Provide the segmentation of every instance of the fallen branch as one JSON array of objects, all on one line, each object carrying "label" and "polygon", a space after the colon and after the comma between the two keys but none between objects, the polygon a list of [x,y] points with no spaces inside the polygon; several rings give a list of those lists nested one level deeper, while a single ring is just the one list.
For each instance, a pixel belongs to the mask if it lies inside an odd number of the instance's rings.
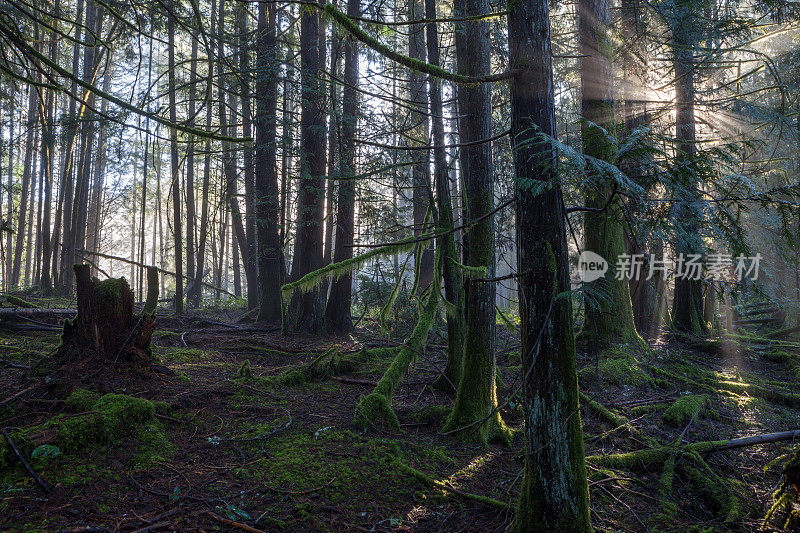
[{"label": "fallen branch", "polygon": [[77,312],[73,309],[57,309],[35,308],[0,308],[0,319],[8,320],[9,319],[14,320],[22,318],[36,318],[59,317],[71,317]]},{"label": "fallen branch", "polygon": [[36,473],[23,457],[7,432],[6,429],[2,429],[2,434],[5,440],[17,458],[31,477],[46,495],[53,491]]},{"label": "fallen branch", "polygon": [[[800,439],[800,429],[791,430],[734,439],[717,441],[702,441],[688,444],[678,447],[677,452],[683,454],[708,454],[733,449],[788,440]],[[587,461],[604,467],[628,469],[641,468],[664,463],[671,455],[676,453],[676,448],[672,446],[664,446],[631,452],[608,455],[595,455],[587,457]]]},{"label": "fallen branch", "polygon": [[23,369],[30,369],[30,367],[28,366],[23,365],[15,363],[2,359],[0,359],[0,364],[10,368]]},{"label": "fallen branch", "polygon": [[355,384],[359,385],[370,386],[377,386],[377,382],[375,381],[350,378],[335,376],[331,376],[330,379],[343,383]]},{"label": "fallen branch", "polygon": [[266,533],[262,530],[257,529],[245,524],[238,522],[233,521],[219,516],[209,511],[206,511],[206,514],[221,523],[225,525],[246,531],[250,533]]}]

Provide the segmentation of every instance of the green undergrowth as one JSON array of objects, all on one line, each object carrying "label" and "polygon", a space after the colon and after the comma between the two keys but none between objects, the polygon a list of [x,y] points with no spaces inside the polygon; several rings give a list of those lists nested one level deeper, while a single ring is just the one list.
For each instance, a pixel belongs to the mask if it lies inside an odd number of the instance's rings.
[{"label": "green undergrowth", "polygon": [[153,346],[153,354],[157,361],[163,364],[174,365],[204,363],[218,361],[218,352],[203,350],[195,348],[163,346]]},{"label": "green undergrowth", "polygon": [[642,349],[638,346],[623,344],[612,346],[599,353],[596,363],[587,365],[579,373],[580,380],[584,383],[592,383],[597,378],[601,384],[612,384],[620,386],[628,386],[639,387],[647,385],[651,382],[651,378],[642,368],[642,362],[648,354],[647,350]]},{"label": "green undergrowth", "polygon": [[[10,436],[22,455],[40,468],[48,481],[70,483],[105,473],[104,467],[94,468],[91,457],[106,458],[110,454],[120,454],[133,468],[145,468],[170,457],[174,449],[163,426],[156,417],[156,413],[169,411],[166,404],[126,395],[116,394],[101,395],[82,389],[77,389],[65,399],[65,411],[34,426],[23,429],[10,430]],[[15,472],[21,472],[17,458],[4,440],[0,449],[0,472],[13,476]]]},{"label": "green undergrowth", "polygon": [[[233,471],[233,475],[241,479],[253,480],[278,489],[284,493],[315,493],[327,504],[336,506],[341,512],[354,515],[364,512],[364,501],[372,507],[393,506],[400,502],[431,506],[448,494],[438,491],[428,492],[429,484],[414,473],[425,472],[429,480],[451,475],[457,462],[444,447],[420,444],[385,438],[368,438],[356,432],[333,427],[323,427],[308,433],[279,433],[264,440],[253,442],[252,447],[264,451],[264,458]],[[257,434],[259,430],[255,428],[244,429],[244,435]],[[296,520],[312,518],[302,512]],[[471,474],[466,473],[458,479],[468,480]],[[309,508],[306,512],[313,515],[313,509]]]}]

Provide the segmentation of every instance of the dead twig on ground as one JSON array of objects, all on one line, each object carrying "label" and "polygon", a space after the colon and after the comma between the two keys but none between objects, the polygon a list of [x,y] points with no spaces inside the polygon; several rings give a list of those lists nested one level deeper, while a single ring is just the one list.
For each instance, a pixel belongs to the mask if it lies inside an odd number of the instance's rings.
[{"label": "dead twig on ground", "polygon": [[50,494],[52,490],[36,473],[23,457],[9,435],[5,428],[1,430],[4,438],[11,449],[17,458],[31,477],[45,494]]}]

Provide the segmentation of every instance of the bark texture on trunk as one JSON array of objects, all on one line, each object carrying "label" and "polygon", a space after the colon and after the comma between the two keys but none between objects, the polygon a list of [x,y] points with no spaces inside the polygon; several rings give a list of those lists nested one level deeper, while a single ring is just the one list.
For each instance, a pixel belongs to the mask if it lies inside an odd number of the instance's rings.
[{"label": "bark texture on trunk", "polygon": [[[703,254],[703,246],[698,224],[703,215],[697,207],[699,185],[696,165],[695,87],[694,40],[698,21],[689,3],[685,0],[676,3],[671,22],[676,107],[676,133],[675,180],[677,187],[675,193],[674,220],[681,232],[674,245],[677,255]],[[707,335],[707,327],[703,315],[703,292],[702,281],[676,277],[672,313],[672,327],[679,331],[700,335]]]},{"label": "bark texture on trunk", "polygon": [[276,142],[278,75],[279,64],[276,32],[277,24],[276,4],[261,1],[259,5],[258,24],[257,82],[256,149],[255,185],[256,195],[255,206],[258,256],[259,298],[259,321],[278,322],[281,318],[280,287],[284,278],[282,263],[282,248],[278,232],[279,216],[279,198],[277,168],[277,147]]},{"label": "bark texture on trunk", "polygon": [[[324,88],[320,80],[324,57],[321,53],[320,32],[321,15],[319,10],[303,10],[301,16],[301,95],[302,105],[300,129],[300,176],[298,184],[296,235],[291,274],[291,281],[296,281],[309,272],[321,268],[323,261],[323,246],[324,178],[326,158],[325,149],[325,139]],[[321,295],[318,289],[307,293],[296,294],[290,307],[286,325],[292,330],[319,333],[325,328]]]},{"label": "bark texture on trunk", "polygon": [[[494,217],[489,215],[493,209],[494,195],[492,152],[490,143],[462,145],[491,137],[491,87],[488,83],[458,86],[460,156],[464,199],[464,218],[467,223],[478,220],[463,235],[463,259],[468,268],[483,269],[485,277],[492,277],[494,272]],[[477,431],[467,430],[478,440],[484,442],[489,439],[508,440],[509,434],[497,409],[495,352],[494,354],[495,283],[467,279],[465,286],[465,330],[463,368],[454,407],[445,427],[452,429],[469,426],[486,418]],[[456,54],[459,74],[469,76],[479,75],[490,71],[490,45],[488,24],[484,19],[476,22],[460,22],[456,30]],[[457,18],[476,17],[488,13],[490,9],[488,0],[455,0],[454,11]]]},{"label": "bark texture on trunk", "polygon": [[[581,335],[590,345],[601,347],[638,338],[634,323],[628,279],[617,279],[614,266],[618,258],[626,252],[623,224],[624,216],[613,178],[606,176],[590,176],[592,182],[586,194],[586,207],[602,209],[602,212],[587,212],[584,216],[584,249],[594,252],[603,257],[611,267],[603,278],[593,282],[595,296],[586,302],[586,317]],[[612,65],[613,53],[610,35],[610,0],[579,0],[578,7],[581,54],[580,65],[582,100],[581,111],[583,119],[581,126],[583,154],[610,163],[614,163],[615,151],[612,138],[615,134],[615,126]]]},{"label": "bark texture on trunk", "polygon": [[[344,81],[339,152],[340,156],[339,171],[341,178],[338,185],[334,262],[344,261],[353,257],[355,196],[355,136],[358,119],[358,104],[359,58],[357,42],[353,37],[346,37],[344,45]],[[330,294],[326,309],[326,319],[330,328],[343,332],[350,332],[353,328],[351,312],[352,294],[352,274],[348,272],[332,282]],[[360,17],[360,0],[348,0],[347,12],[350,17]]]},{"label": "bark texture on trunk", "polygon": [[524,381],[523,390],[525,465],[519,505],[512,529],[518,532],[591,531],[583,440],[579,408],[577,376],[570,299],[557,296],[570,288],[565,223],[561,189],[557,171],[558,157],[552,142],[536,133],[556,137],[548,0],[521,0],[512,6],[508,19],[510,67],[521,70],[511,83],[511,131],[517,195],[517,253]]},{"label": "bark texture on trunk", "polygon": [[[454,235],[451,233],[440,239],[443,254],[442,273],[446,299],[455,306],[455,312],[447,315],[448,349],[447,360],[442,375],[435,383],[437,387],[451,393],[456,391],[461,378],[463,362],[465,321],[464,310],[463,275],[456,263],[460,263]],[[432,116],[432,140],[434,147],[434,181],[436,194],[438,217],[438,231],[447,231],[454,227],[454,219],[445,147],[442,83],[440,79],[432,76],[428,79],[429,89],[430,112]],[[440,66],[439,41],[435,22],[428,22],[426,26],[428,60],[432,65]],[[425,19],[430,20],[436,19],[436,0],[425,0]]]}]

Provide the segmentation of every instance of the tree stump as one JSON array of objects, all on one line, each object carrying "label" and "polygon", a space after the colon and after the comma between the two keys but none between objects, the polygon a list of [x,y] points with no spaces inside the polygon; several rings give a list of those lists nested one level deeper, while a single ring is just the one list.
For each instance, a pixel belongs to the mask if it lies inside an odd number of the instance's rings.
[{"label": "tree stump", "polygon": [[90,277],[90,266],[75,264],[74,268],[77,294],[77,315],[74,319],[65,321],[58,355],[61,360],[89,359],[115,363],[121,362],[140,367],[149,367],[152,363],[150,341],[155,325],[154,320],[155,300],[159,294],[153,292],[151,284],[158,285],[158,270],[154,267],[148,267],[148,298],[141,315],[134,315],[134,297],[126,278],[111,278],[101,281]]}]

